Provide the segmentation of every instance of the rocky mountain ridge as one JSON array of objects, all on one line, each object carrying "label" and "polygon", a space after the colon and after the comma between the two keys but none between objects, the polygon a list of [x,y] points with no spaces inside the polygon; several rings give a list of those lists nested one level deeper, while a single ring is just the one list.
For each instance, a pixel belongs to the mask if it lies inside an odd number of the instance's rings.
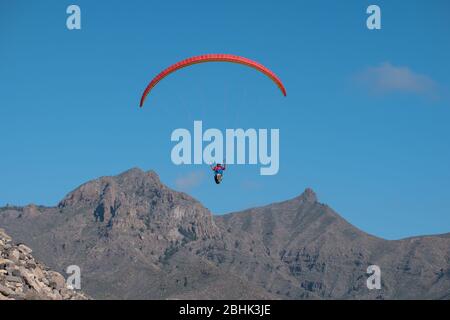
[{"label": "rocky mountain ridge", "polygon": [[[199,202],[185,193],[174,191],[163,184],[155,172],[147,172],[134,168],[116,176],[102,177],[84,184],[68,194],[56,207],[29,206],[0,208],[0,225],[18,240],[32,245],[36,256],[54,269],[62,272],[69,265],[75,264],[81,266],[83,290],[94,298],[145,299],[404,299],[414,298],[450,299],[450,237],[446,235],[419,237],[394,241],[389,241],[369,235],[348,223],[328,206],[319,202],[313,190],[307,189],[299,196],[291,200],[216,217]],[[368,265],[379,265],[382,271],[382,290],[369,290],[366,285]]]}]

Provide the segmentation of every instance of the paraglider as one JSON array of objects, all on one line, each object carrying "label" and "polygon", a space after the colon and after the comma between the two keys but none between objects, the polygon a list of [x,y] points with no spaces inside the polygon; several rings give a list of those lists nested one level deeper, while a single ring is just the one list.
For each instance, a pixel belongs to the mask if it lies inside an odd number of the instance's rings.
[{"label": "paraglider", "polygon": [[159,82],[170,74],[182,68],[196,64],[210,62],[227,62],[240,64],[248,66],[253,68],[261,72],[271,79],[279,88],[284,96],[286,96],[286,90],[283,84],[279,78],[270,70],[261,64],[247,58],[229,54],[206,54],[204,55],[196,56],[183,60],[172,65],[163,71],[153,78],[144,91],[141,98],[140,103],[140,107],[142,107],[147,97],[150,92]]},{"label": "paraglider", "polygon": [[[140,100],[140,107],[143,107],[146,98],[156,85],[163,79],[172,73],[180,69],[196,64],[210,62],[226,62],[244,65],[252,68],[264,74],[276,84],[284,96],[287,95],[286,90],[283,84],[276,74],[263,65],[247,58],[235,55],[227,54],[206,54],[204,55],[194,56],[178,62],[165,69],[153,78],[144,90]],[[190,140],[190,135],[188,139],[184,139],[171,151],[172,159],[176,164],[190,162],[190,158],[186,162],[185,159],[179,159],[173,160],[173,156],[179,158],[181,154],[175,150],[184,149],[184,144]],[[217,185],[221,183],[226,166],[219,164],[210,167],[214,172],[214,179]],[[189,135],[189,131],[182,129],[176,129],[177,134],[172,133],[172,141],[180,140],[187,133]],[[237,132],[237,138],[241,137],[245,139],[246,133],[241,128]],[[194,162],[197,164],[203,156],[198,157],[196,152],[194,156]],[[265,171],[270,170],[270,173],[261,173],[264,174],[276,174],[271,172],[271,169],[263,168],[260,170]],[[183,152],[183,158],[188,155]],[[190,143],[188,143],[188,150],[190,147]],[[275,137],[278,139],[278,132]],[[252,163],[256,162],[256,160],[252,160]],[[277,167],[275,172],[279,171]],[[194,127],[196,123],[194,120]],[[272,147],[274,144],[272,141]],[[227,133],[229,132],[227,128]]]},{"label": "paraglider", "polygon": [[211,166],[211,168],[214,172],[214,179],[216,183],[216,184],[220,184],[222,180],[223,176],[223,171],[226,170],[226,166],[225,164],[223,165],[219,163],[214,166]]}]

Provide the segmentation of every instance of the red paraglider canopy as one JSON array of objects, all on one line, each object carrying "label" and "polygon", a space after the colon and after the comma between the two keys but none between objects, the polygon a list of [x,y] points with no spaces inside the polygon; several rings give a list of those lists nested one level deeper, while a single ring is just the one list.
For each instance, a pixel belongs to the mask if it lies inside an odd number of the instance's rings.
[{"label": "red paraglider canopy", "polygon": [[282,92],[285,97],[286,95],[286,91],[283,84],[279,78],[270,70],[261,64],[246,58],[234,55],[226,54],[207,54],[189,58],[176,63],[164,70],[155,77],[149,84],[146,88],[141,98],[140,103],[140,107],[142,107],[147,96],[151,90],[155,87],[157,83],[170,74],[182,68],[195,64],[209,62],[228,62],[242,64],[253,68],[263,73],[276,83]]}]

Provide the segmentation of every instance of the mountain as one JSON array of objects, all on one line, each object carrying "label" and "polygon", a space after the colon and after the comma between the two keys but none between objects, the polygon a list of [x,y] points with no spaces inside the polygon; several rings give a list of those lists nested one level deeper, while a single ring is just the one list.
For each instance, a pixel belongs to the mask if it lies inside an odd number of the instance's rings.
[{"label": "mountain", "polygon": [[[357,229],[342,218],[329,207],[318,202],[313,190],[308,189],[300,196],[291,200],[224,216],[217,217],[218,225],[230,232],[233,238],[246,238],[248,247],[244,251],[257,251],[256,262],[266,251],[266,256],[272,257],[273,264],[252,269],[245,265],[238,272],[244,272],[273,292],[280,294],[284,297],[302,298],[351,299],[407,299],[411,298],[444,299],[450,298],[450,243],[448,235],[422,237],[393,241],[384,240],[367,234]],[[368,290],[366,283],[368,277],[366,268],[371,265],[378,265],[381,270],[382,290]],[[275,267],[284,269],[285,281],[273,278],[273,272],[264,272],[264,268]]]},{"label": "mountain", "polygon": [[14,244],[10,236],[0,229],[0,300],[29,300],[33,299],[46,300],[85,300],[89,298],[82,293],[67,287],[65,278],[60,274],[51,270],[47,267],[34,259],[31,254],[32,250],[24,244]]},{"label": "mountain", "polygon": [[[351,225],[329,207],[319,202],[314,191],[308,189],[299,196],[291,200],[220,216],[214,216],[198,201],[186,194],[172,190],[164,185],[154,171],[145,172],[136,168],[112,177],[103,177],[89,182],[72,191],[55,207],[29,206],[0,208],[0,225],[15,238],[30,245],[37,257],[56,270],[63,272],[68,265],[80,265],[82,276],[82,289],[94,298],[145,299],[407,299],[411,298],[450,299],[450,234],[420,237],[391,241],[369,235]],[[369,290],[366,285],[369,265],[378,265],[381,270],[382,290]]]}]

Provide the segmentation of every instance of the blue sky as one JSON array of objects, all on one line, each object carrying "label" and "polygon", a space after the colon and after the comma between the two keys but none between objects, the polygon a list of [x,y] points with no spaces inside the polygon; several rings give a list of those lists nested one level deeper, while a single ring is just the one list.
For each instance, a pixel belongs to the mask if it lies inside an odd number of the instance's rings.
[{"label": "blue sky", "polygon": [[[366,28],[366,9],[373,1],[236,1],[132,1],[12,1],[0,0],[0,203],[54,205],[67,193],[82,183],[99,176],[116,174],[135,166],[157,171],[163,182],[176,189],[187,191],[215,213],[225,213],[296,197],[307,187],[313,188],[321,201],[328,204],[354,225],[367,232],[390,239],[423,234],[450,232],[450,117],[449,88],[450,26],[448,1],[375,1],[382,9],[382,30],[371,31]],[[193,120],[202,120],[205,128],[280,128],[280,172],[274,176],[259,176],[259,166],[230,166],[222,185],[216,186],[206,165],[176,167],[170,160],[170,133],[177,128],[193,128]],[[182,70],[161,82],[148,99],[143,109],[137,108],[141,93],[149,81],[164,68],[182,59],[204,53],[229,53],[244,56],[262,63],[275,72],[285,84],[289,96],[283,97],[272,82],[254,70],[233,64],[204,64]],[[70,31],[66,28],[66,7],[72,3],[80,5],[82,13],[82,30]]]}]

